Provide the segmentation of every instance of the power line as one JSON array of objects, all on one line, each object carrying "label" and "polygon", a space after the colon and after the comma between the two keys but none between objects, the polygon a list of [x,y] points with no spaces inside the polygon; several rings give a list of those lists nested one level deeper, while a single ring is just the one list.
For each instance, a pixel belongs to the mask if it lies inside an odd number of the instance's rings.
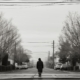
[{"label": "power line", "polygon": [[[45,1],[36,1],[38,0],[35,1],[31,0],[33,1],[27,0],[29,1],[8,1],[4,0],[6,1],[0,1],[0,5],[6,6],[32,6],[33,3],[34,5],[35,3],[40,5],[35,5],[35,7],[38,6],[46,6],[47,5],[48,6],[57,4],[60,5],[66,5],[67,3],[67,5],[80,4],[80,1],[76,0],[78,1],[69,1],[71,0],[65,1],[67,0],[61,1],[49,1],[51,0]],[[27,5],[28,3],[29,5]],[[30,5],[30,4],[31,4],[31,5]]]},{"label": "power line", "polygon": [[0,3],[26,3],[24,4],[29,3],[58,3],[56,4],[61,3],[79,3],[80,1],[72,1],[68,0],[70,1],[0,1]]},{"label": "power line", "polygon": [[53,47],[51,46],[27,46],[30,47]]},{"label": "power line", "polygon": [[26,42],[29,43],[51,43],[49,42]]},{"label": "power line", "polygon": [[47,52],[31,52],[34,53],[49,53]]}]

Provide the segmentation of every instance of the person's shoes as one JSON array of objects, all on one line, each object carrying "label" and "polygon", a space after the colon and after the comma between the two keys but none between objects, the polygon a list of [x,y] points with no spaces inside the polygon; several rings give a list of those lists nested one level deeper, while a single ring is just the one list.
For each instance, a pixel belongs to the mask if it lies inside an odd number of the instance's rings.
[{"label": "person's shoes", "polygon": [[41,76],[38,77],[41,78]]},{"label": "person's shoes", "polygon": [[41,75],[38,76],[41,77]]}]

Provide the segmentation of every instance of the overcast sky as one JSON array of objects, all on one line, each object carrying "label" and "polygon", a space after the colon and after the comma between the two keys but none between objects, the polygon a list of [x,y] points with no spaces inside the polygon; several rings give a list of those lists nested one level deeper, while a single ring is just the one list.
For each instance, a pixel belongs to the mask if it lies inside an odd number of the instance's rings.
[{"label": "overcast sky", "polygon": [[[22,44],[24,48],[32,51],[32,56],[34,60],[37,60],[37,58],[41,57],[43,61],[44,60],[46,59],[48,55],[48,52],[49,50],[52,55],[52,43],[54,39],[55,43],[55,51],[56,51],[58,47],[57,45],[59,37],[61,33],[61,31],[64,25],[64,21],[65,21],[68,14],[70,11],[71,13],[78,12],[80,15],[80,8],[79,10],[80,5],[78,4],[77,6],[76,4],[70,5],[49,5],[41,6],[35,5],[31,5],[27,4],[30,6],[0,6],[0,12],[2,12],[3,13],[5,18],[8,20],[12,19],[12,23],[18,28],[19,32],[20,36],[21,34]],[[27,43],[29,42],[48,42],[46,43]]]}]

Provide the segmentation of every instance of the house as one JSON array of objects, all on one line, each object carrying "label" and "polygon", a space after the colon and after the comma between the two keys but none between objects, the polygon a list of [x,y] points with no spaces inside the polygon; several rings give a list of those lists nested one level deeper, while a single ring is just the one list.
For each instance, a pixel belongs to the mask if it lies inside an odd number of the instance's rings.
[{"label": "house", "polygon": [[14,64],[14,60],[10,59],[7,60],[11,62],[10,63],[12,66]]},{"label": "house", "polygon": [[59,61],[59,57],[55,57],[54,62],[55,66],[56,65],[60,63]]}]

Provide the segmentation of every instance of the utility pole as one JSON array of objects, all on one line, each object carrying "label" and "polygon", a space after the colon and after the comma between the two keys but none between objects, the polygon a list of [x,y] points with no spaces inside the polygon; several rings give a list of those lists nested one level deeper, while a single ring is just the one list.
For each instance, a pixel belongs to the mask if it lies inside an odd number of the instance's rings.
[{"label": "utility pole", "polygon": [[14,45],[15,46],[14,51],[15,51],[14,54],[14,65],[15,67],[15,62],[16,50],[16,41]]},{"label": "utility pole", "polygon": [[48,51],[48,60],[49,62],[50,55],[50,51]]},{"label": "utility pole", "polygon": [[54,67],[54,39],[53,41],[53,69]]}]

